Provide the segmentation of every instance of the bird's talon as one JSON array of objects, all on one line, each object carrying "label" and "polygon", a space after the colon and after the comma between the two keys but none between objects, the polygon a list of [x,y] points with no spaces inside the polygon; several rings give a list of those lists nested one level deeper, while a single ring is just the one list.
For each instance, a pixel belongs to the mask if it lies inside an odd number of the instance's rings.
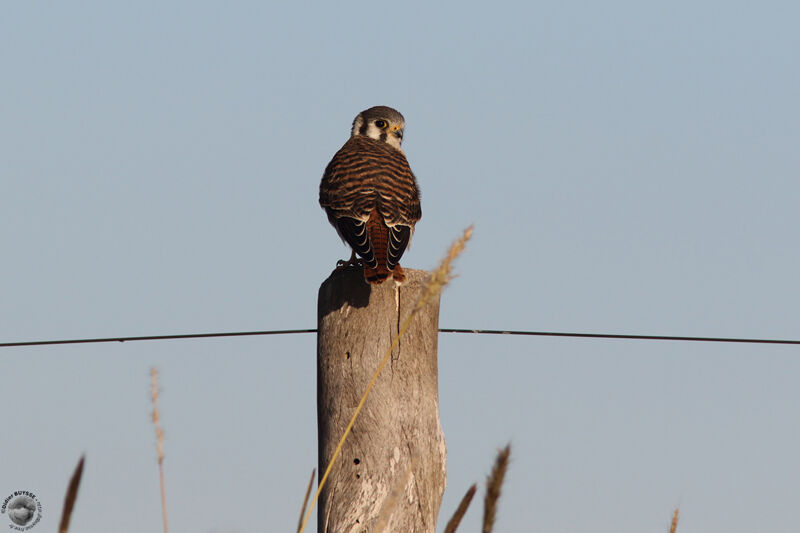
[{"label": "bird's talon", "polygon": [[354,266],[359,266],[362,264],[360,259],[358,259],[354,252],[349,260],[338,260],[336,264],[335,272]]}]

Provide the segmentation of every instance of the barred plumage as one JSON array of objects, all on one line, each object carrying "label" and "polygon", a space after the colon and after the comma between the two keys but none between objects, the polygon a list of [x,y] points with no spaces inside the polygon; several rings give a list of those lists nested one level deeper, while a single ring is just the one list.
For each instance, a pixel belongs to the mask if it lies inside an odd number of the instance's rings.
[{"label": "barred plumage", "polygon": [[320,204],[325,210],[331,223],[340,235],[363,260],[366,281],[380,283],[390,276],[400,283],[405,277],[399,262],[411,239],[415,224],[422,216],[416,180],[400,147],[405,121],[399,112],[384,106],[377,106],[360,113],[354,121],[350,138],[327,165],[320,186]]}]

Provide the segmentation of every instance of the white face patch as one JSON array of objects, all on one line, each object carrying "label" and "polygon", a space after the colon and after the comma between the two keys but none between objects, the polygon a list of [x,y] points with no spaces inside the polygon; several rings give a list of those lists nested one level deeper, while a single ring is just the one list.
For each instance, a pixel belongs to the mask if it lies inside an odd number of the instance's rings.
[{"label": "white face patch", "polygon": [[367,127],[366,135],[371,138],[376,140],[380,140],[380,136],[384,132],[375,125],[374,122],[370,122]]},{"label": "white face patch", "polygon": [[[401,148],[402,138],[395,135],[391,130],[397,130],[396,125],[387,119],[383,119],[390,124],[388,127],[382,129],[375,125],[375,120],[371,120],[367,125],[364,135],[372,139],[385,142],[397,149],[402,151]],[[351,136],[361,135],[363,130],[364,122],[364,118],[360,115],[354,120]],[[400,124],[400,130],[405,124]]]},{"label": "white face patch", "polygon": [[358,135],[361,128],[363,124],[363,119],[361,115],[359,114],[354,121],[353,124],[351,131],[351,137],[354,136]]},{"label": "white face patch", "polygon": [[381,133],[386,133],[386,142],[398,150],[402,151],[401,148],[402,138],[397,136],[393,133],[391,131],[394,125],[392,123],[387,130],[386,132],[378,130],[379,137]]}]

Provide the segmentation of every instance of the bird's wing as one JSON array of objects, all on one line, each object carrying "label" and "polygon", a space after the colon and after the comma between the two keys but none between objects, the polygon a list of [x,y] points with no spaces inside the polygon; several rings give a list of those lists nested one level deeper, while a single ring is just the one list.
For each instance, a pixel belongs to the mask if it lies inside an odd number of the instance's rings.
[{"label": "bird's wing", "polygon": [[335,226],[339,234],[364,261],[366,265],[375,268],[377,263],[370,241],[367,229],[367,223],[347,216],[342,216],[335,219]]},{"label": "bird's wing", "polygon": [[393,269],[399,262],[408,246],[413,232],[413,228],[409,226],[399,224],[389,228],[389,243],[387,251],[388,269]]}]

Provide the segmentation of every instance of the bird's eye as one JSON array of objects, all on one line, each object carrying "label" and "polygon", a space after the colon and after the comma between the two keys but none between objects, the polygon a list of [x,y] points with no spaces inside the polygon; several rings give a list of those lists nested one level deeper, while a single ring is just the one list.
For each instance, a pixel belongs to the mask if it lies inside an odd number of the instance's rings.
[{"label": "bird's eye", "polygon": [[379,128],[382,129],[388,126],[388,123],[384,120],[380,119],[375,121],[375,125]]}]

